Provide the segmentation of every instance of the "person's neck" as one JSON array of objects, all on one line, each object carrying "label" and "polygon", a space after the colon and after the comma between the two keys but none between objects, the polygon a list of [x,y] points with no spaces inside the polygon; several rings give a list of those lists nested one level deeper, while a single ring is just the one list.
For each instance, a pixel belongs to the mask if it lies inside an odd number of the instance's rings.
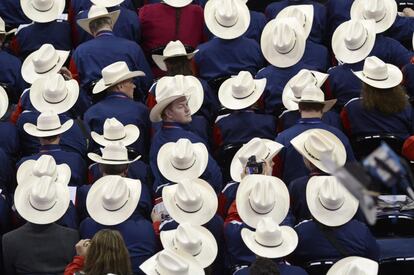
[{"label": "person's neck", "polygon": [[100,33],[105,32],[112,32],[112,29],[109,27],[104,27],[100,29],[93,34],[94,37],[97,37]]},{"label": "person's neck", "polygon": [[111,93],[108,94],[115,93],[120,93],[128,97],[129,98],[133,99],[133,94],[131,94],[127,92],[117,89],[118,90],[112,90]]},{"label": "person's neck", "polygon": [[301,118],[322,118],[323,113],[319,111],[300,111]]},{"label": "person's neck", "polygon": [[60,139],[57,139],[53,141],[41,140],[40,142],[41,146],[54,145],[59,145],[60,141]]}]

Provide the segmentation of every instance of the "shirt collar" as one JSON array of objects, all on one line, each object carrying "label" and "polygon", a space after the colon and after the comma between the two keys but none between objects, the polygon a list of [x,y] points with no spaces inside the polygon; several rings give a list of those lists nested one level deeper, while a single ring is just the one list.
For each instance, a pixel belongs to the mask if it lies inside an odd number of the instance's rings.
[{"label": "shirt collar", "polygon": [[106,98],[122,98],[131,99],[128,96],[121,92],[113,91],[112,92],[108,92],[106,96]]},{"label": "shirt collar", "polygon": [[113,32],[108,30],[104,30],[99,32],[96,34],[96,37],[107,36],[114,36]]},{"label": "shirt collar", "polygon": [[322,120],[319,118],[302,118],[298,120],[298,123],[301,124],[317,124],[322,123]]},{"label": "shirt collar", "polygon": [[61,146],[58,144],[49,144],[45,145],[41,145],[40,150],[41,153],[52,151],[61,151]]}]

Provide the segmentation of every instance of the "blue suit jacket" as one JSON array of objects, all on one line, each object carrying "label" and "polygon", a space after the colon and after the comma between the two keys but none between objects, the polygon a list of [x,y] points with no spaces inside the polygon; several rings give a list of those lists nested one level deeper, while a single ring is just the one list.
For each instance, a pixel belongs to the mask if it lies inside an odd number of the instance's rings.
[{"label": "blue suit jacket", "polygon": [[0,16],[6,23],[6,24],[16,28],[21,24],[26,24],[31,22],[31,20],[26,17],[23,12],[20,5],[20,1],[10,0],[3,0],[1,1],[0,2]]},{"label": "blue suit jacket", "polygon": [[[289,128],[297,123],[297,121],[301,118],[300,114],[298,110],[294,110],[296,111],[284,111],[280,116],[278,122],[278,131],[282,131]],[[342,131],[343,131],[343,129],[339,114],[333,111],[329,111],[325,113],[324,113],[322,117],[322,122],[326,124],[334,127]]]},{"label": "blue suit jacket", "polygon": [[28,85],[23,79],[21,75],[21,67],[22,63],[18,58],[6,52],[7,51],[0,50],[0,64],[3,64],[0,67],[0,83],[6,84],[8,87],[8,93],[9,101],[16,104],[20,96],[23,91]]},{"label": "blue suit jacket", "polygon": [[[280,275],[306,275],[308,274],[305,270],[300,267],[296,266],[293,266],[283,261],[277,263],[278,269],[278,270],[280,273]],[[233,275],[249,275],[250,273],[250,267],[248,267],[246,266],[236,271]]]}]

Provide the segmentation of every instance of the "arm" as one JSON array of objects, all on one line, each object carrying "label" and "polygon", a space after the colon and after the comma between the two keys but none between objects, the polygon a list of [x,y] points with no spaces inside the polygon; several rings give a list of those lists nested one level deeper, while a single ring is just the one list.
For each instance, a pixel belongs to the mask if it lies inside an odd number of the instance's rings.
[{"label": "arm", "polygon": [[82,256],[75,256],[72,262],[66,266],[64,273],[64,275],[72,275],[76,272],[82,270],[84,265],[84,257]]}]

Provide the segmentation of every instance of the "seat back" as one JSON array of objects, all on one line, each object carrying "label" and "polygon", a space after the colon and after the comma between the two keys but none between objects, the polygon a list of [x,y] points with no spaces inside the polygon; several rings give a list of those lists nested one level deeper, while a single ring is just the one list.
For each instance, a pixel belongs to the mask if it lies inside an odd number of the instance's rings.
[{"label": "seat back", "polygon": [[318,261],[313,261],[306,264],[305,268],[308,274],[311,275],[325,275],[334,263],[334,261],[330,260],[322,260]]},{"label": "seat back", "polygon": [[367,156],[371,153],[377,148],[381,145],[381,142],[385,142],[394,151],[399,155],[401,154],[402,147],[404,140],[403,140],[392,134],[380,134],[378,135],[374,135],[360,136],[352,138],[352,145],[355,156],[358,160],[360,160]]},{"label": "seat back", "polygon": [[411,258],[397,258],[391,259],[381,260],[379,267],[379,275],[388,275],[392,274],[405,275],[412,275],[414,272],[414,257],[409,257]]},{"label": "seat back", "polygon": [[407,214],[402,213],[398,214],[390,214],[378,216],[375,224],[370,227],[371,231],[375,237],[379,238],[394,237],[398,236],[399,237],[414,237],[414,216]]}]

